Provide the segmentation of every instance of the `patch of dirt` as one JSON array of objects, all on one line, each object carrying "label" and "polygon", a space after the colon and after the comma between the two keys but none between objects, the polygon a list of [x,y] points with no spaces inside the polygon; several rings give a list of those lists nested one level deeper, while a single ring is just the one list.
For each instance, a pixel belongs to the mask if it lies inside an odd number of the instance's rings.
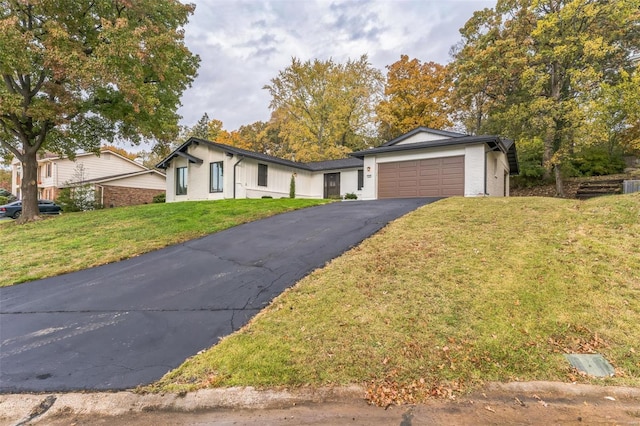
[{"label": "patch of dirt", "polygon": [[[608,180],[621,179],[625,180],[634,179],[640,179],[638,171],[621,174],[600,176],[573,178],[567,178],[564,182],[565,198],[571,199],[575,199],[578,188],[582,182],[594,182]],[[529,197],[533,196],[548,197],[555,197],[556,195],[555,183],[528,188],[510,188],[510,196],[521,197]]]}]

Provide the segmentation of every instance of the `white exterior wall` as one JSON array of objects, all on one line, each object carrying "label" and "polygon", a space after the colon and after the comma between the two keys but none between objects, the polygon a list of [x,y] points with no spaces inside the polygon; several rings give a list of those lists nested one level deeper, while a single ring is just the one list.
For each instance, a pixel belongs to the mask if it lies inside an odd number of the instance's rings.
[{"label": "white exterior wall", "polygon": [[450,137],[435,134],[426,132],[420,132],[402,141],[395,144],[394,146],[403,145],[414,143],[431,141],[435,140],[439,140],[450,139]]},{"label": "white exterior wall", "polygon": [[464,196],[483,196],[485,193],[485,154],[486,144],[477,144],[475,145],[469,145],[464,148],[465,162],[465,168],[464,172],[465,176],[465,181]]},{"label": "white exterior wall", "polygon": [[[355,168],[325,170],[314,172],[311,178],[311,185],[313,189],[312,194],[313,194],[312,198],[324,198],[324,175],[328,173],[340,173],[340,194],[343,198],[348,193],[353,193],[357,195],[358,199],[363,199],[364,195],[364,190],[358,190],[358,169],[363,170],[359,167]],[[366,180],[366,175],[364,179]]]},{"label": "white exterior wall", "polygon": [[[306,171],[299,169],[269,162],[246,158],[238,165],[238,171],[236,179],[236,198],[260,198],[263,196],[270,196],[274,198],[288,198],[290,189],[291,175],[296,174],[296,197],[303,198],[312,198],[309,182],[310,178],[310,173]],[[258,186],[258,164],[265,164],[267,167],[267,186]]]},{"label": "white exterior wall", "polygon": [[507,156],[501,152],[494,151],[487,154],[487,194],[490,196],[502,196],[509,195],[509,185],[508,163]]}]

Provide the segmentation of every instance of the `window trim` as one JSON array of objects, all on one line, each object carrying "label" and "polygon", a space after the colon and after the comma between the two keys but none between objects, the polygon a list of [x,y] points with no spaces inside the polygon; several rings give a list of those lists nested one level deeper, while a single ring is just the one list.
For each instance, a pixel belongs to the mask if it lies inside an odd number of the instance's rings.
[{"label": "window trim", "polygon": [[[188,189],[188,182],[187,175],[188,171],[186,166],[181,167],[176,167],[175,184],[175,195],[187,195]],[[181,171],[184,171],[183,175],[184,185],[184,192],[181,191],[181,184],[180,186],[181,178]]]},{"label": "window trim", "polygon": [[[210,183],[209,192],[212,193],[222,193],[224,190],[224,162],[222,161],[210,162],[210,180],[209,185]],[[217,164],[218,167],[219,175],[214,174],[214,169]],[[213,179],[217,177],[218,179],[217,185],[214,184],[216,183]]]},{"label": "window trim", "polygon": [[263,187],[267,187],[268,185],[268,165],[266,164],[258,163],[258,176],[257,185]]}]

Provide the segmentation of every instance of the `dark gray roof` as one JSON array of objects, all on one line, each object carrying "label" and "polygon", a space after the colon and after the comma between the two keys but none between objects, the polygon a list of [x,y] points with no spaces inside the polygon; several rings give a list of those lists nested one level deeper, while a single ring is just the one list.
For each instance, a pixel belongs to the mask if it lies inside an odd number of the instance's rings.
[{"label": "dark gray roof", "polygon": [[357,167],[362,166],[363,162],[361,159],[351,157],[335,160],[306,163],[292,161],[269,155],[239,148],[228,145],[196,138],[190,138],[159,163],[156,167],[166,169],[170,161],[177,156],[186,158],[193,163],[201,163],[202,160],[186,153],[189,145],[194,143],[201,144],[219,149],[227,153],[261,161],[269,162],[308,171],[317,171]]},{"label": "dark gray roof", "polygon": [[381,145],[382,146],[391,146],[403,141],[413,136],[418,133],[422,133],[424,132],[433,134],[445,137],[454,138],[463,137],[468,135],[455,132],[434,129],[422,126],[421,126],[406,133]]},{"label": "dark gray roof", "polygon": [[143,170],[112,175],[89,179],[83,181],[69,182],[64,184],[60,186],[62,188],[72,186],[78,184],[94,183],[98,183],[103,181],[107,181],[136,176],[149,173],[154,173],[164,177],[164,174],[156,170],[151,169]]},{"label": "dark gray roof", "polygon": [[[427,130],[432,133],[438,132],[446,134],[447,138],[438,140],[397,145],[400,140],[397,138],[379,147],[351,153],[349,158],[316,162],[304,163],[292,161],[219,143],[196,138],[191,138],[184,143],[159,163],[156,167],[162,169],[166,169],[171,160],[178,156],[186,158],[193,163],[202,163],[202,160],[186,152],[190,144],[202,144],[219,149],[227,153],[239,156],[272,163],[308,171],[316,171],[362,167],[364,156],[392,152],[466,144],[484,143],[494,150],[499,150],[507,154],[510,168],[510,174],[519,174],[519,169],[514,141],[507,139],[502,139],[497,136],[472,136],[457,134],[452,132],[436,131],[422,127],[402,136],[401,140],[406,139],[408,135]],[[450,136],[452,134],[459,135],[454,137]]]},{"label": "dark gray roof", "polygon": [[373,148],[352,153],[349,155],[359,158],[363,158],[368,155],[381,154],[391,152],[395,152],[457,145],[476,144],[484,143],[494,150],[500,150],[506,154],[509,162],[510,174],[514,175],[519,173],[519,168],[514,140],[506,139],[502,139],[498,136],[486,135],[483,136],[463,136],[430,141],[411,143],[400,145],[384,145],[377,148]]},{"label": "dark gray roof", "polygon": [[349,157],[347,158],[316,162],[305,163],[305,165],[313,171],[317,171],[348,168],[363,167],[363,161],[361,158]]}]

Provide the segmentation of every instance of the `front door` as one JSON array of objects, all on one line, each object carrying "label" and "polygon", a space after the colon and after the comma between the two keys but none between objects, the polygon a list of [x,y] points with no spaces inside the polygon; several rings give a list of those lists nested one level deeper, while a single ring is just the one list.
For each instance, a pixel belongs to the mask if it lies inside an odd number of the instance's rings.
[{"label": "front door", "polygon": [[324,198],[340,198],[340,172],[336,173],[328,173],[324,174]]}]

